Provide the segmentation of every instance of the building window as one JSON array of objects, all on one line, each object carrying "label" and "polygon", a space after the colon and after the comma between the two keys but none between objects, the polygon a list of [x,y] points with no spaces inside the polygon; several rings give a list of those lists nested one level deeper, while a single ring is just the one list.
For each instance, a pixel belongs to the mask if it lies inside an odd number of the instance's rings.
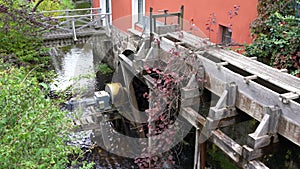
[{"label": "building window", "polygon": [[143,19],[144,9],[144,3],[143,5],[144,1],[143,3],[144,0],[138,0],[138,22],[141,23]]},{"label": "building window", "polygon": [[232,32],[230,28],[222,25],[220,25],[221,37],[221,41],[222,45],[230,45],[231,42]]}]

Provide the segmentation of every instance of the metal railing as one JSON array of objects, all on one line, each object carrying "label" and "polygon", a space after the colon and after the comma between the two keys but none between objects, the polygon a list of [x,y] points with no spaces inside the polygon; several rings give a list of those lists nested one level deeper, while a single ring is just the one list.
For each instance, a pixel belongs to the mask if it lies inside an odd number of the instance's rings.
[{"label": "metal railing", "polygon": [[65,10],[60,10],[46,11],[40,12],[46,16],[48,16],[57,21],[54,25],[50,25],[50,30],[61,30],[72,33],[74,41],[78,41],[77,37],[76,32],[84,29],[89,27],[90,28],[103,28],[105,27],[109,35],[111,30],[110,27],[111,23],[110,22],[111,13],[101,13],[101,8],[87,8],[83,9]]}]

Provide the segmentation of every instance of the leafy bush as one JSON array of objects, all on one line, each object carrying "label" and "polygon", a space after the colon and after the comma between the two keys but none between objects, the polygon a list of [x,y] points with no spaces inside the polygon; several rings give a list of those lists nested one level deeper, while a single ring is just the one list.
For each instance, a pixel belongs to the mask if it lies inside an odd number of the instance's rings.
[{"label": "leafy bush", "polygon": [[64,112],[59,110],[58,102],[46,98],[45,93],[40,90],[37,79],[23,68],[18,69],[10,66],[9,64],[5,64],[0,59],[0,145],[0,168],[65,168],[68,163],[68,155],[79,149],[65,145],[66,135],[70,126]]},{"label": "leafy bush", "polygon": [[37,64],[44,63],[41,61],[45,60],[44,55],[40,55],[45,52],[45,48],[43,46],[41,36],[42,32],[48,30],[47,22],[52,22],[50,18],[44,18],[45,20],[43,23],[42,20],[43,16],[39,14],[35,14],[31,13],[31,7],[30,3],[20,3],[19,1],[7,0],[2,0],[0,7],[0,37],[1,41],[0,46],[0,53],[10,54],[14,54],[18,57],[20,62],[23,62],[27,64]]},{"label": "leafy bush", "polygon": [[258,8],[259,16],[253,24],[252,32],[255,38],[253,44],[247,45],[245,49],[245,55],[258,57],[258,60],[270,65],[276,68],[281,69],[288,69],[289,73],[298,77],[300,77],[300,28],[299,26],[300,22],[300,18],[297,18],[293,9],[292,3],[289,1],[276,1],[272,4],[273,3],[266,4],[266,2],[271,0],[265,0],[260,2],[260,4]]},{"label": "leafy bush", "polygon": [[[37,8],[37,11],[44,11],[57,10],[61,10],[70,9],[74,8],[74,4],[73,4],[72,0],[43,0]],[[37,0],[36,1],[32,1],[32,2],[35,6],[38,2]]]},{"label": "leafy bush", "polygon": [[103,63],[102,62],[99,66],[98,64],[97,71],[99,71],[101,74],[105,74],[103,75],[108,74],[109,74],[113,72],[113,71],[107,64]]}]

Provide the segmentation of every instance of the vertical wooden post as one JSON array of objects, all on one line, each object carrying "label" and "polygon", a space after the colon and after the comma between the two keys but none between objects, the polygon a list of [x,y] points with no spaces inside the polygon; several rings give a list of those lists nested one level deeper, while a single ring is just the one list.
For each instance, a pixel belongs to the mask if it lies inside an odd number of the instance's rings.
[{"label": "vertical wooden post", "polygon": [[198,163],[198,156],[199,146],[198,145],[199,141],[199,137],[198,130],[200,129],[196,129],[195,136],[195,148],[194,152],[195,150],[194,155],[194,169],[197,169]]},{"label": "vertical wooden post", "polygon": [[183,26],[184,12],[184,6],[182,4],[181,9],[181,20],[180,27],[181,25],[181,30],[183,30]]},{"label": "vertical wooden post", "polygon": [[199,128],[196,128],[196,132],[195,135],[196,133],[195,144],[194,160],[194,169],[200,169],[202,167],[201,162],[201,145],[199,141],[201,132]]},{"label": "vertical wooden post", "polygon": [[[98,17],[93,16],[93,9],[91,7],[90,12],[90,23],[93,23],[93,20]],[[90,28],[92,28],[92,24],[90,24]]]},{"label": "vertical wooden post", "polygon": [[167,11],[169,10],[164,10],[164,16],[165,14],[164,19],[164,24],[167,25]]},{"label": "vertical wooden post", "polygon": [[201,158],[200,160],[201,162],[201,168],[199,169],[205,169],[206,159],[206,142],[202,142],[204,143],[201,143],[200,147],[202,148],[200,148],[201,154],[200,152],[201,156],[200,154]]},{"label": "vertical wooden post", "polygon": [[[152,130],[149,126],[151,125],[152,128],[153,127],[155,126],[152,126],[153,122],[152,121],[151,115],[148,116],[148,150],[147,150],[149,154],[147,155],[152,155],[151,149],[152,147],[152,142],[151,137],[153,134]],[[149,101],[149,108],[152,108],[153,106],[152,100],[150,96]],[[149,161],[149,168],[151,168],[151,157],[153,156],[149,156],[150,160]],[[153,93],[150,89],[149,91],[149,95],[152,96],[153,94]],[[148,86],[150,86],[149,83]]]},{"label": "vertical wooden post", "polygon": [[206,159],[206,142],[200,143],[199,140],[201,133],[200,129],[196,128],[196,132],[195,145],[194,164],[194,169],[205,169]]}]

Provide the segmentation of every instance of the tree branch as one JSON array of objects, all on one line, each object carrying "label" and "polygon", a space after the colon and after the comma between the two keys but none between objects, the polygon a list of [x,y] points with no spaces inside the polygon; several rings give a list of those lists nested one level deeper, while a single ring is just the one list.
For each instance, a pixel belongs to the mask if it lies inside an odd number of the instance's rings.
[{"label": "tree branch", "polygon": [[36,12],[36,11],[38,7],[44,0],[39,0],[36,4],[32,10],[32,12]]}]

